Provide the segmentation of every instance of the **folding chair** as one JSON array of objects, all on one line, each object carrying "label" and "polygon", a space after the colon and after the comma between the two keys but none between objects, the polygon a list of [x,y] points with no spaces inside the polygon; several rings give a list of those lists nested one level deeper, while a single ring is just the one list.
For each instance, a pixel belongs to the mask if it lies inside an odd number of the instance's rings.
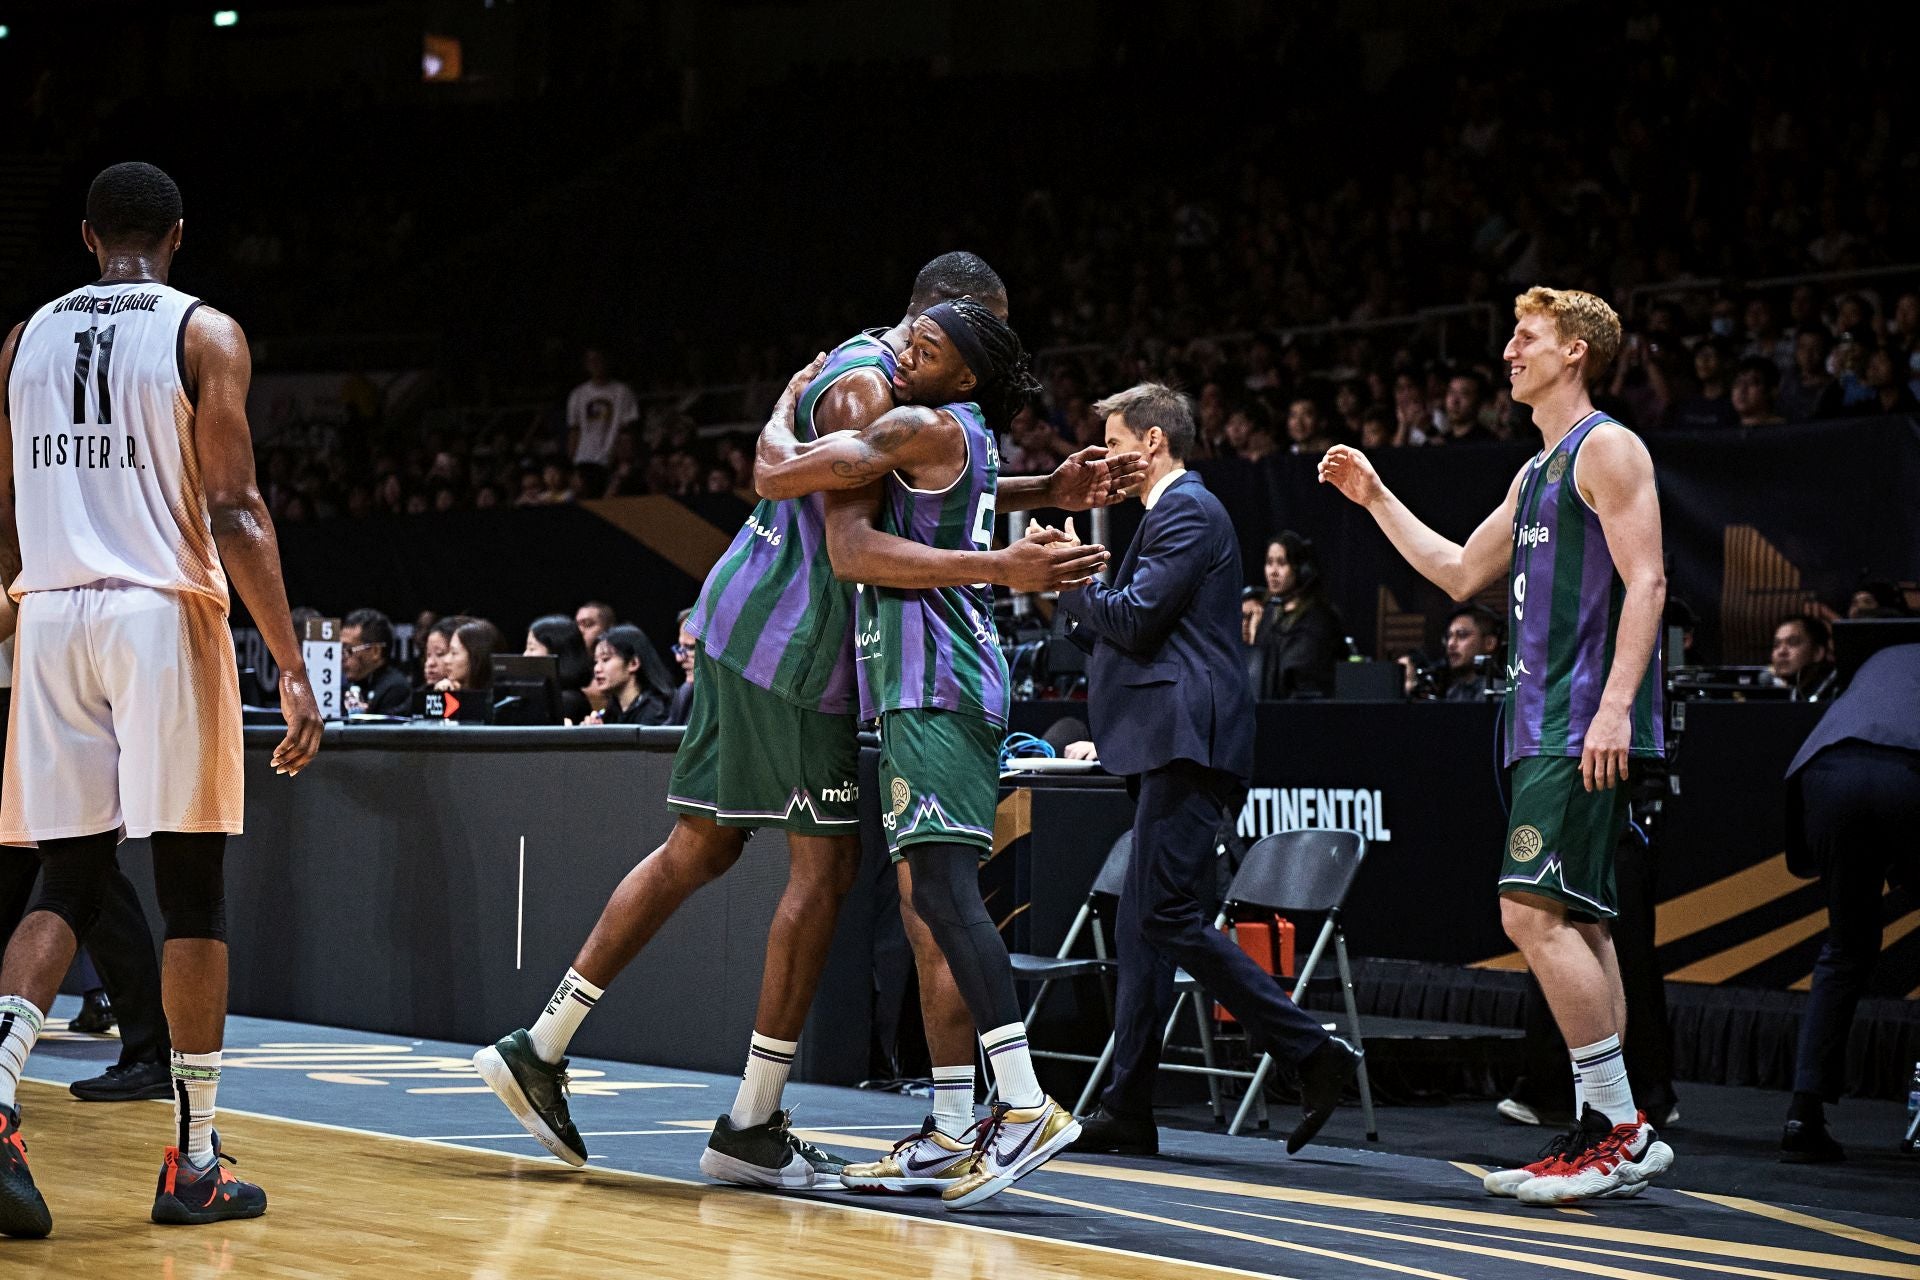
[{"label": "folding chair", "polygon": [[[1355,1049],[1364,1051],[1347,947],[1339,916],[1366,854],[1366,839],[1355,831],[1297,830],[1270,835],[1254,844],[1233,880],[1222,915],[1229,916],[1239,907],[1288,914],[1323,914],[1324,922],[1304,964],[1299,969],[1290,997],[1298,1004],[1331,941],[1343,992],[1348,1030]],[[1275,1061],[1265,1053],[1252,1073],[1235,1073],[1249,1079],[1248,1090],[1228,1130],[1237,1135],[1263,1091],[1264,1082]],[[1364,1055],[1356,1072],[1368,1141],[1378,1141],[1374,1107]]]},{"label": "folding chair", "polygon": [[[1055,955],[1049,956],[1015,952],[1009,955],[1015,981],[1039,984],[1023,1020],[1031,1028],[1053,983],[1095,974],[1100,975],[1110,1023],[1114,1014],[1111,981],[1118,964],[1110,952],[1107,936],[1101,925],[1102,903],[1117,900],[1124,886],[1134,843],[1130,830],[1117,837],[1085,898]],[[1094,1055],[1030,1048],[1033,1058],[1096,1063]],[[1083,932],[1089,934],[1093,956],[1076,956],[1074,952]],[[997,1085],[988,1093],[989,1102],[997,1095]]]}]

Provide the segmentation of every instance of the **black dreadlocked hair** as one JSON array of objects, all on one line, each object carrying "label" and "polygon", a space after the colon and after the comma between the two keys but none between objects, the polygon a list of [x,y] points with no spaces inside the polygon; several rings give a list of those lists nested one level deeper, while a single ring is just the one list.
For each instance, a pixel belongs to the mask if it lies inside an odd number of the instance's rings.
[{"label": "black dreadlocked hair", "polygon": [[985,413],[988,425],[1002,430],[1026,404],[1041,393],[1041,385],[1031,370],[1028,356],[1018,336],[1006,322],[981,303],[971,298],[958,298],[948,303],[967,324],[986,354],[990,368],[972,370],[977,381],[972,396]]}]

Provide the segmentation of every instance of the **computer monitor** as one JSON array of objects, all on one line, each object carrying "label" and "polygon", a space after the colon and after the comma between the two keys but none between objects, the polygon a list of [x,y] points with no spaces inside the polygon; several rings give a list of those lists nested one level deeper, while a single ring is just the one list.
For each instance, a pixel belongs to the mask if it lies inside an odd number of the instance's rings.
[{"label": "computer monitor", "polygon": [[1850,682],[1852,677],[1867,659],[1882,649],[1898,645],[1920,644],[1920,618],[1864,618],[1836,621],[1831,624],[1837,677],[1842,686]]},{"label": "computer monitor", "polygon": [[561,719],[556,656],[495,656],[493,663],[493,721],[496,725],[529,726],[560,725]]}]

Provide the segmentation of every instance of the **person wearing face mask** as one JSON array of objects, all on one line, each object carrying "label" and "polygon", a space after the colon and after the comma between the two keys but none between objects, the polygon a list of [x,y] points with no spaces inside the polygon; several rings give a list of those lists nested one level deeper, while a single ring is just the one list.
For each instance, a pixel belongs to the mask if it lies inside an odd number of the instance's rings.
[{"label": "person wearing face mask", "polygon": [[1289,529],[1269,542],[1264,567],[1269,597],[1254,639],[1259,658],[1257,697],[1269,700],[1326,697],[1332,694],[1335,668],[1343,645],[1343,627],[1338,613],[1328,601],[1310,541]]}]

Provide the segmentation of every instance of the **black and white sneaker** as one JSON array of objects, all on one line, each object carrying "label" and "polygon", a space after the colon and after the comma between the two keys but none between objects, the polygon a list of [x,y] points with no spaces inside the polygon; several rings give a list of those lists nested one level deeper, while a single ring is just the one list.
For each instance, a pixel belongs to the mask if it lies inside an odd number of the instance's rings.
[{"label": "black and white sneaker", "polygon": [[736,1128],[727,1115],[719,1116],[698,1164],[701,1172],[714,1179],[743,1185],[790,1189],[840,1187],[847,1162],[791,1134],[792,1110],[776,1112],[763,1124]]}]

